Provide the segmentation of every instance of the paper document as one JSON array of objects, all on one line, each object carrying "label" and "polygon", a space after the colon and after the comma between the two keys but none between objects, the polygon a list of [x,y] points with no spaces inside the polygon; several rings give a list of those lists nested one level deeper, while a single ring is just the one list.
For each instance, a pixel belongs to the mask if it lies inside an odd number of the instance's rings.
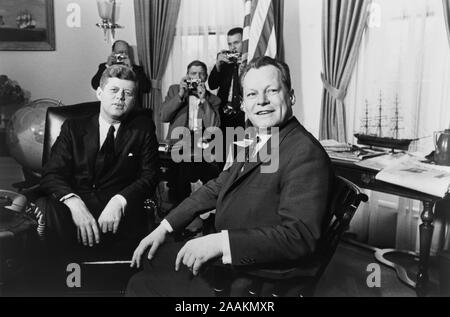
[{"label": "paper document", "polygon": [[413,159],[413,157],[406,153],[387,153],[384,155],[366,159],[355,163],[356,165],[367,168],[379,171],[386,168],[400,164],[398,163],[409,161]]},{"label": "paper document", "polygon": [[450,184],[450,167],[441,166],[424,163],[410,159],[386,168],[381,171],[376,175],[376,179],[382,181],[408,188],[431,195],[443,198],[448,193]]}]

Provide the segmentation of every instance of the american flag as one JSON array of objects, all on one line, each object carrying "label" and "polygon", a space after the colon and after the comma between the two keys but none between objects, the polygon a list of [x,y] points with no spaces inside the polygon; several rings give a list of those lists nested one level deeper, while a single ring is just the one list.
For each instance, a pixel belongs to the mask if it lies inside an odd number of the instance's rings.
[{"label": "american flag", "polygon": [[275,17],[274,2],[279,0],[245,0],[245,13],[243,39],[243,61],[251,61],[254,57],[268,56],[275,58],[277,54],[277,44],[275,28]]}]

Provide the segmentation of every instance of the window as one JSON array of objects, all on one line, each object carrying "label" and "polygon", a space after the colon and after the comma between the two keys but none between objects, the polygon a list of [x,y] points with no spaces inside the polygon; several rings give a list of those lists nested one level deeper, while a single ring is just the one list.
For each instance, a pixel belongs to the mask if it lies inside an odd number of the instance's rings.
[{"label": "window", "polygon": [[236,27],[242,27],[244,19],[244,4],[243,0],[181,0],[181,5],[178,19],[174,44],[163,81],[163,93],[164,95],[170,85],[179,83],[180,79],[186,74],[186,66],[192,61],[197,59],[203,61],[208,67],[208,72],[210,72],[215,63],[218,50],[227,49],[227,39],[226,35],[229,29]]}]

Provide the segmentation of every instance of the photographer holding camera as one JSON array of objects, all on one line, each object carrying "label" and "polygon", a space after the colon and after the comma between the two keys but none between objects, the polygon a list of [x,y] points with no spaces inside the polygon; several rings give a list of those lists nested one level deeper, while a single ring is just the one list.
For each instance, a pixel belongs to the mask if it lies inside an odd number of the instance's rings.
[{"label": "photographer holding camera", "polygon": [[[189,130],[192,137],[197,133],[202,133],[203,130],[210,127],[220,127],[220,120],[219,109],[221,102],[219,98],[206,89],[205,84],[207,77],[207,67],[203,62],[196,60],[187,65],[187,74],[181,80],[179,85],[173,85],[169,88],[167,96],[164,103],[162,104],[161,113],[162,122],[166,122],[170,123],[168,137],[171,143],[178,140],[178,135],[172,134],[175,128],[183,127]],[[172,169],[169,179],[170,195],[177,204],[190,195],[191,191],[190,183],[194,183],[199,179],[204,183],[217,176],[221,170],[221,165],[217,164],[202,162],[198,163],[194,162],[182,162],[177,164],[176,168]],[[199,146],[196,144],[191,144],[191,146]]]},{"label": "photographer holding camera", "polygon": [[100,79],[105,69],[113,65],[123,65],[131,68],[135,73],[137,77],[138,86],[137,99],[137,106],[142,106],[142,97],[144,93],[150,93],[151,84],[149,80],[144,71],[143,67],[136,65],[132,62],[132,55],[131,49],[129,45],[126,41],[120,40],[116,40],[112,46],[112,52],[108,57],[106,63],[102,63],[99,65],[97,73],[94,76],[91,81],[91,87],[95,90],[99,87],[100,83]]},{"label": "photographer holding camera", "polygon": [[172,134],[173,129],[177,127],[186,127],[192,132],[204,129],[210,127],[220,127],[219,107],[221,102],[219,98],[211,93],[206,88],[205,83],[207,79],[207,67],[202,61],[192,61],[187,68],[187,74],[181,80],[179,85],[172,85],[169,89],[166,99],[162,106],[161,111],[162,122],[166,122],[170,123],[168,139],[173,139]]},{"label": "photographer holding camera", "polygon": [[208,82],[210,89],[219,89],[217,95],[222,101],[220,109],[221,123],[222,130],[225,131],[225,127],[244,127],[245,119],[245,113],[240,109],[241,97],[239,78],[240,70],[243,66],[241,62],[243,28],[232,28],[227,34],[227,38],[229,50],[218,52],[217,57],[216,64],[212,70]]}]

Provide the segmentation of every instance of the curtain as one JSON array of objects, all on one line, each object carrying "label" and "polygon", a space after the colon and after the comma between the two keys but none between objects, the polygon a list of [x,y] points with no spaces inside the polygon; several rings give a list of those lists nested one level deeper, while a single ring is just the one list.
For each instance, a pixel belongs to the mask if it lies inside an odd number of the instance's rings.
[{"label": "curtain", "polygon": [[368,15],[368,7],[371,1],[369,0],[323,0],[322,35],[322,48],[323,72],[321,76],[324,86],[322,101],[320,129],[320,139],[334,139],[342,142],[346,141],[345,109],[344,100],[346,92],[356,60]]},{"label": "curtain", "polygon": [[450,42],[450,0],[442,0],[443,4],[444,16],[444,21],[446,26],[447,34]]},{"label": "curtain", "polygon": [[[347,140],[353,140],[352,133],[362,130],[367,105],[370,119],[376,118],[378,107],[381,103],[383,121],[382,136],[394,136],[393,121],[397,104],[399,112],[399,138],[420,139],[412,143],[409,152],[419,152],[423,155],[429,154],[434,148],[432,133],[447,128],[450,121],[450,66],[450,51],[444,21],[443,7],[441,0],[374,0],[370,9],[369,26],[364,34],[358,59],[346,98],[347,114],[346,121],[350,128],[347,132]],[[417,250],[418,242],[418,229],[422,207],[420,202],[398,197],[372,193],[370,199],[370,210],[363,214],[356,214],[352,226],[360,231],[369,230],[378,231],[373,226],[381,226],[386,224],[385,217],[391,217],[392,221],[388,224],[394,229],[394,235],[385,243],[402,249]],[[445,226],[439,218],[435,223],[435,233],[432,251],[439,250],[439,236],[442,236]],[[385,238],[380,235],[372,238],[379,240]],[[376,127],[372,126],[370,133],[376,132]],[[367,223],[372,227],[367,230]]]},{"label": "curtain", "polygon": [[[186,75],[186,68],[189,63],[194,60],[200,60],[207,65],[209,74],[215,64],[217,53],[223,49],[228,49],[226,33],[233,27],[243,27],[244,9],[244,4],[242,0],[181,0],[178,20],[176,22],[176,29],[173,48],[168,57],[167,67],[162,82],[162,90],[164,95],[170,86],[179,83],[182,77]],[[165,124],[163,136],[166,136],[169,124]]]},{"label": "curtain", "polygon": [[137,39],[138,54],[140,61],[151,80],[152,88],[150,94],[145,95],[143,107],[152,109],[158,139],[162,139],[162,134],[160,114],[160,109],[162,102],[162,94],[161,90],[162,86],[162,78],[166,69],[168,58],[172,48],[175,32],[175,28],[180,6],[180,0],[135,0],[136,35]]}]

